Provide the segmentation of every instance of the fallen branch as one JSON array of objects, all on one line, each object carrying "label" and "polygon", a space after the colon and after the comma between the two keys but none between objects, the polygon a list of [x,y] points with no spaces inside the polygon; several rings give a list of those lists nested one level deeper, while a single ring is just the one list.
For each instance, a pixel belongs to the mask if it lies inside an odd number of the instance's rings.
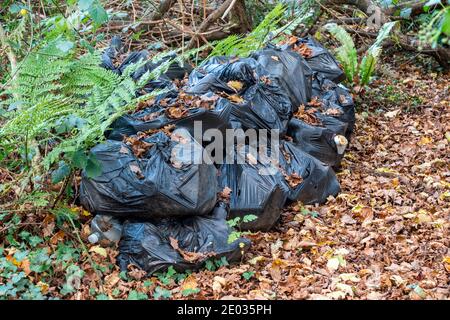
[{"label": "fallen branch", "polygon": [[187,46],[187,50],[194,48],[197,44],[197,42],[199,35],[206,31],[213,23],[221,17],[230,6],[233,2],[235,0],[227,0],[207,17],[201,24],[193,37],[189,42]]}]

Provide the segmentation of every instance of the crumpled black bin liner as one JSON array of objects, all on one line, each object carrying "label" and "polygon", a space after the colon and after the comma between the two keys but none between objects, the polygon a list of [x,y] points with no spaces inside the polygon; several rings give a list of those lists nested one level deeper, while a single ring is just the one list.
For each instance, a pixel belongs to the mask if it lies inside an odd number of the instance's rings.
[{"label": "crumpled black bin liner", "polygon": [[309,67],[317,74],[337,83],[345,80],[345,74],[339,66],[338,62],[331,53],[311,36],[308,36],[304,38],[299,38],[295,44],[286,45],[280,46],[284,50],[291,49],[295,45],[300,45],[304,43],[312,50],[311,55],[305,59]]},{"label": "crumpled black bin liner", "polygon": [[337,84],[323,77],[317,77],[313,82],[313,96],[319,97],[322,104],[322,108],[325,112],[330,109],[335,109],[340,110],[341,114],[339,115],[334,115],[333,118],[342,122],[345,127],[344,135],[349,138],[354,129],[355,123],[355,108],[353,98],[349,90],[340,84]]},{"label": "crumpled black bin liner", "polygon": [[[300,201],[304,204],[324,203],[329,196],[334,196],[338,194],[340,190],[339,183],[333,170],[330,166],[325,164],[308,154],[292,143],[288,141],[282,141],[280,146],[283,150],[280,154],[280,166],[288,177],[295,173],[302,178],[302,182],[292,188],[287,181],[283,179],[284,184],[284,189],[287,194],[287,198],[292,201]],[[287,155],[288,159],[285,158]]]},{"label": "crumpled black bin liner", "polygon": [[[115,66],[113,60],[117,58],[123,51],[123,45],[120,37],[116,36],[112,38],[110,45],[101,56],[102,66],[103,67],[118,74],[122,74],[125,69],[131,64],[150,59],[150,53],[146,50],[132,52],[122,61],[120,65]],[[164,74],[163,79],[168,84],[167,80],[182,79],[194,69],[187,63],[182,64],[176,63],[172,63]],[[167,55],[156,64],[149,61],[133,73],[132,77],[136,80],[140,78],[146,71],[151,71],[166,61],[175,57],[175,53],[171,55]]]},{"label": "crumpled black bin liner", "polygon": [[[160,219],[150,222],[142,222],[130,220],[125,222],[121,240],[119,244],[120,253],[117,259],[121,270],[126,270],[129,264],[135,264],[150,274],[159,271],[165,271],[169,266],[173,266],[176,271],[183,272],[188,269],[193,270],[201,268],[207,259],[215,260],[225,257],[229,263],[241,261],[242,253],[246,251],[250,245],[250,240],[241,237],[231,243],[227,243],[231,231],[226,222],[227,208],[224,203],[218,203],[211,214],[204,216],[197,216],[174,219]],[[170,243],[170,238],[177,240],[180,249],[186,252],[202,253],[206,255],[194,261],[187,261]]]},{"label": "crumpled black bin liner", "polygon": [[282,209],[286,201],[286,193],[284,192],[278,175],[263,175],[259,174],[260,170],[269,169],[270,165],[265,165],[259,163],[253,165],[248,163],[240,164],[236,163],[232,164],[224,164],[219,167],[219,184],[222,189],[228,186],[232,191],[230,197],[230,211],[229,218],[241,217],[241,221],[247,215],[255,215],[258,219],[239,225],[242,229],[254,231],[265,231],[270,230],[279,218]]},{"label": "crumpled black bin liner", "polygon": [[[218,188],[217,183],[217,170],[214,165],[192,163],[193,157],[191,153],[177,154],[175,158],[177,162],[181,163],[181,168],[176,168],[171,160],[177,142],[173,141],[161,131],[143,141],[154,144],[141,159],[137,158],[126,144],[122,142],[109,140],[93,148],[91,152],[100,163],[102,171],[101,175],[91,179],[83,175],[80,190],[80,202],[90,211],[97,214],[106,214],[126,218],[156,218],[204,215],[211,211],[216,202]],[[183,129],[178,129],[171,134],[182,134],[188,141],[185,145],[199,149],[203,148]],[[137,175],[136,170],[141,171]]]},{"label": "crumpled black bin liner", "polygon": [[[291,116],[293,111],[289,98],[281,88],[278,79],[274,77],[266,70],[254,58],[243,58],[235,59],[224,57],[213,57],[190,74],[188,93],[203,94],[208,92],[223,93],[230,95],[237,95],[244,100],[241,102],[232,103],[233,107],[232,112],[231,121],[239,121],[244,129],[252,128],[267,129],[276,129],[283,133],[286,131],[288,121]],[[237,92],[227,84],[231,81],[240,81],[243,85],[242,89]]]},{"label": "crumpled black bin liner", "polygon": [[331,166],[335,166],[339,164],[343,157],[344,153],[339,154],[334,139],[336,133],[328,128],[324,127],[310,125],[300,120],[294,118],[290,120],[287,133],[288,136],[293,138],[293,141],[298,148],[324,163]]},{"label": "crumpled black bin liner", "polygon": [[[159,129],[169,125],[174,125],[185,128],[194,136],[194,125],[196,120],[202,122],[202,135],[207,129],[216,128],[223,132],[228,126],[233,106],[227,99],[221,97],[216,101],[213,109],[197,108],[188,109],[188,113],[179,119],[172,119],[166,116],[165,111],[166,107],[162,107],[156,102],[151,106],[135,113],[119,117],[111,126],[111,131],[107,134],[108,139],[117,140],[121,140],[126,136],[130,136],[139,132],[143,132],[154,129]],[[147,121],[143,120],[145,116],[155,112],[159,114],[156,118]],[[177,94],[171,98],[165,97],[165,98],[173,101],[177,99]]]},{"label": "crumpled black bin liner", "polygon": [[290,50],[282,50],[275,47],[269,46],[250,55],[269,73],[271,77],[277,80],[277,84],[287,95],[291,102],[293,112],[295,112],[299,106],[303,104],[305,105],[310,101],[312,93],[312,71],[303,57],[299,54]]}]

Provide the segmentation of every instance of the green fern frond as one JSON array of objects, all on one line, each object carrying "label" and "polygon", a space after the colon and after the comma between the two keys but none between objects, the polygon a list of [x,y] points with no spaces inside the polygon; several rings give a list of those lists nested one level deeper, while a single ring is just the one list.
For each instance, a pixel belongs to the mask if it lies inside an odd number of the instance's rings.
[{"label": "green fern frond", "polygon": [[374,43],[367,51],[362,60],[359,68],[359,72],[360,84],[365,85],[369,83],[374,70],[382,51],[382,42],[389,36],[390,32],[396,23],[397,22],[388,22],[383,25],[380,30]]},{"label": "green fern frond", "polygon": [[[63,53],[56,47],[57,39],[31,53],[22,62],[22,67],[11,87],[14,88],[14,98],[9,99],[7,103],[17,103],[16,111],[7,112],[7,121],[0,129],[0,147],[24,144],[32,140],[49,152],[44,155],[43,164],[47,169],[63,156],[80,150],[84,152],[104,139],[104,133],[115,119],[135,107],[139,101],[161,93],[161,91],[155,91],[148,95],[137,97],[136,93],[150,80],[157,78],[168,69],[175,59],[167,59],[158,67],[142,76],[137,82],[129,76],[147,61],[143,61],[129,66],[121,76],[100,67],[100,53],[88,53],[77,58],[74,52]],[[192,49],[176,59],[183,59],[198,52]],[[153,58],[152,63],[165,57],[166,53]],[[54,141],[49,148],[48,141]],[[6,92],[12,96],[12,92]]]},{"label": "green fern frond", "polygon": [[324,26],[325,29],[330,32],[332,36],[338,40],[341,46],[336,49],[336,56],[338,60],[342,65],[348,81],[352,83],[358,71],[358,61],[357,52],[353,41],[351,37],[345,29],[335,23],[331,23]]}]

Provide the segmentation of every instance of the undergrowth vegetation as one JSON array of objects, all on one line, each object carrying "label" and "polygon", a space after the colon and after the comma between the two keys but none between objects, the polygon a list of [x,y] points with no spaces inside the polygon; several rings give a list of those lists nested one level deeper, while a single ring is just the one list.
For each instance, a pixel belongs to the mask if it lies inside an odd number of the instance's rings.
[{"label": "undergrowth vegetation", "polygon": [[[294,1],[282,1],[278,4],[270,3],[262,8],[257,1],[247,1],[248,7],[254,14],[254,29],[246,34],[233,34],[221,40],[211,41],[196,49],[171,48],[152,53],[150,61],[159,66],[136,79],[133,72],[150,60],[130,64],[121,75],[101,67],[101,55],[104,45],[112,36],[101,28],[109,23],[114,11],[104,5],[108,1],[92,0],[54,0],[30,1],[0,0],[0,181],[0,278],[8,280],[0,282],[0,299],[21,298],[25,299],[68,298],[76,294],[80,279],[87,275],[98,274],[100,279],[118,270],[114,263],[105,264],[92,258],[92,252],[102,259],[110,259],[110,252],[99,246],[87,248],[82,236],[85,227],[92,218],[91,214],[76,204],[77,187],[82,169],[89,178],[97,175],[102,171],[89,149],[105,140],[105,133],[116,119],[131,110],[135,110],[137,105],[163,92],[159,89],[143,95],[138,95],[149,81],[156,79],[166,72],[172,63],[188,61],[194,56],[209,57],[223,55],[246,57],[270,42],[274,43],[311,28],[311,24],[317,22],[319,4],[316,0]],[[394,39],[406,28],[418,22],[386,22],[371,40],[367,50],[358,51],[357,43],[342,25],[334,23],[323,24],[317,32],[322,32],[327,45],[334,51],[346,75],[346,81],[356,96],[373,83],[380,63],[384,42],[390,38]],[[434,47],[448,45],[450,33],[450,8],[444,2],[428,1],[430,9],[425,11],[418,24],[420,43]],[[177,273],[172,267],[154,276],[158,282],[150,280],[143,281],[141,290],[133,289],[126,292],[127,299],[170,299],[173,293],[165,285],[180,284],[191,277],[191,272]],[[394,106],[409,99],[411,107],[418,108],[424,104],[425,98],[416,97],[414,101],[404,93],[389,86],[383,89],[385,104]],[[228,221],[232,231],[228,242],[232,242],[247,234],[240,229],[240,224],[255,220],[256,216],[248,215]],[[116,289],[108,295],[100,288],[89,288],[89,296],[95,299],[124,298],[124,294]],[[214,272],[229,265],[225,259],[207,261],[205,265],[206,272]],[[128,282],[142,279],[135,269],[131,276],[123,272],[114,280]],[[249,281],[255,277],[254,270],[238,270],[239,280]],[[200,289],[187,286],[180,291],[183,297],[196,296]],[[317,212],[301,207],[299,215],[317,218]],[[131,31],[126,35],[139,40],[143,31]],[[36,6],[45,7],[45,15],[38,13]]]}]

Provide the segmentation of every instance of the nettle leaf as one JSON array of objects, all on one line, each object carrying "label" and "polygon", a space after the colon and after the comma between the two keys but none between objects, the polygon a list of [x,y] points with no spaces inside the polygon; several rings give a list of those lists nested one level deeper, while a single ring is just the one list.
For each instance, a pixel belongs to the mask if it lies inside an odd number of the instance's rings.
[{"label": "nettle leaf", "polygon": [[55,184],[60,182],[70,174],[71,170],[69,166],[63,161],[60,161],[58,165],[58,168],[52,172],[52,183],[54,183]]},{"label": "nettle leaf", "polygon": [[232,228],[238,225],[241,219],[240,217],[236,217],[236,218],[228,220],[227,222],[228,226]]}]

